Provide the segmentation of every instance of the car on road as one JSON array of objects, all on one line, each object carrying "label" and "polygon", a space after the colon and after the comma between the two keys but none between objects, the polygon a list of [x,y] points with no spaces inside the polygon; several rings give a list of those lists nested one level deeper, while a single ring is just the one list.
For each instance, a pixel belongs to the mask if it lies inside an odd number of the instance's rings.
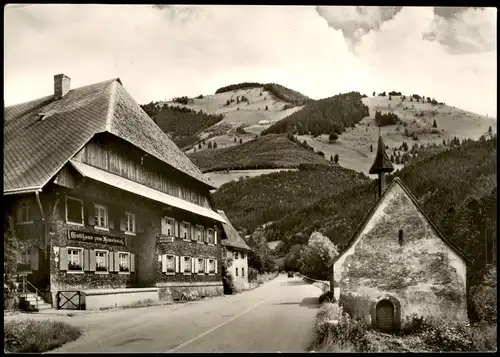
[{"label": "car on road", "polygon": [[293,278],[294,277],[294,273],[292,272],[288,272],[288,276],[289,278]]}]

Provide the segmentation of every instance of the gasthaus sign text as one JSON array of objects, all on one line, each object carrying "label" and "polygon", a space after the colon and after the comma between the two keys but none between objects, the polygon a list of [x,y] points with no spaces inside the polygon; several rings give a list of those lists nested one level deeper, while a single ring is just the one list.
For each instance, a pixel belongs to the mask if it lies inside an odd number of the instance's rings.
[{"label": "gasthaus sign text", "polygon": [[82,232],[74,231],[70,230],[68,233],[68,239],[72,240],[85,242],[96,243],[115,245],[126,246],[125,239],[121,237],[112,237],[104,235],[97,234],[93,234]]}]

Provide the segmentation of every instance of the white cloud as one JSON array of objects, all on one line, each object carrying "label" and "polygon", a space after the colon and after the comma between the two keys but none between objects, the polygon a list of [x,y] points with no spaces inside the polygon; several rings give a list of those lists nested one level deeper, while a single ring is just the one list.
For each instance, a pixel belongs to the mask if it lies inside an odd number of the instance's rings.
[{"label": "white cloud", "polygon": [[50,94],[53,90],[52,75],[62,72],[70,76],[74,87],[119,76],[131,94],[141,103],[184,95],[210,94],[221,86],[245,81],[276,82],[315,98],[325,97],[352,90],[368,94],[374,91],[399,90],[426,94],[464,108],[492,115],[496,110],[496,50],[473,56],[450,56],[438,42],[422,40],[422,33],[433,29],[434,14],[431,9],[406,9],[394,14],[377,14],[375,20],[370,20],[370,10],[365,10],[362,21],[379,30],[358,30],[358,40],[354,53],[350,51],[342,32],[331,27],[318,13],[314,7],[274,6],[207,6],[154,8],[150,6],[82,5],[35,5],[21,8],[6,8],[4,35],[5,101],[10,104]]}]

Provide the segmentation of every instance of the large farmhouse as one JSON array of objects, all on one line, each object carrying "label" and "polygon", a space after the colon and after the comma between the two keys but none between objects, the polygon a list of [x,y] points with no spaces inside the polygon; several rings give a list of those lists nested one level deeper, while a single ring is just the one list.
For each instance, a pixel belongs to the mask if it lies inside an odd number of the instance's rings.
[{"label": "large farmhouse", "polygon": [[385,188],[385,173],[394,170],[385,152],[382,137],[379,137],[378,148],[375,161],[369,173],[379,175],[379,198],[356,231],[345,250],[334,261],[332,286],[336,300],[350,300],[349,304],[358,316],[366,319],[377,328],[384,331],[399,330],[403,318],[414,313],[423,316],[443,316],[459,320],[467,320],[466,287],[466,261],[462,252],[443,236],[426,214],[414,196],[399,178],[394,178],[389,185]]},{"label": "large farmhouse", "polygon": [[4,109],[4,207],[13,218],[21,248],[18,255],[19,278],[32,293],[54,307],[94,308],[117,305],[147,298],[177,298],[184,293],[195,291],[204,296],[222,294],[223,290],[220,269],[220,232],[225,221],[214,208],[209,191],[214,188],[203,176],[199,170],[138,105],[122,86],[120,78],[72,89],[67,75],[54,75],[54,94]]}]

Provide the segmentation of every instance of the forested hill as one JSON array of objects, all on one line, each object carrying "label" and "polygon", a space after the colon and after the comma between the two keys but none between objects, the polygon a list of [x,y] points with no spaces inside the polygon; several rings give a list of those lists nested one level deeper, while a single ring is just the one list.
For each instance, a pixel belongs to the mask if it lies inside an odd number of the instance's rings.
[{"label": "forested hill", "polygon": [[145,111],[165,133],[169,134],[174,142],[181,148],[192,145],[200,139],[196,134],[200,131],[209,127],[219,122],[223,119],[223,115],[218,115],[208,114],[200,110],[197,111],[184,107],[164,105],[160,105],[157,103],[152,102],[141,106]]},{"label": "forested hill", "polygon": [[297,168],[302,164],[308,164],[334,166],[334,163],[324,158],[320,153],[316,153],[310,148],[306,148],[306,145],[291,140],[285,135],[267,135],[267,136],[248,141],[239,145],[215,150],[206,150],[190,153],[188,156],[204,173],[225,170],[250,170],[285,168]]},{"label": "forested hill", "polygon": [[285,171],[243,180],[237,182],[233,181],[223,185],[213,195],[216,206],[224,210],[236,228],[243,229],[249,233],[253,232],[257,227],[268,222],[278,220],[293,214],[298,210],[305,208],[326,195],[338,193],[369,182],[369,178],[363,174],[344,168],[318,165],[314,165],[306,168],[302,167],[299,171]]},{"label": "forested hill", "polygon": [[[425,210],[447,238],[452,240],[473,259],[471,274],[479,271],[485,262],[491,263],[496,257],[496,146],[497,141],[496,137],[479,141],[467,140],[459,146],[413,164],[396,173],[422,203]],[[375,201],[374,181],[330,195],[305,207],[302,207],[273,224],[268,226],[265,233],[269,241],[282,240],[289,246],[306,238],[315,230],[321,231],[336,244],[345,244]],[[234,216],[228,212],[228,216],[231,220]],[[388,176],[388,183],[392,180],[392,176]],[[297,203],[302,199],[296,198]]]},{"label": "forested hill", "polygon": [[311,133],[314,137],[321,134],[329,134],[333,132],[340,134],[344,132],[346,127],[353,126],[365,117],[369,116],[369,111],[367,106],[363,104],[361,94],[357,92],[349,92],[351,93],[341,94],[309,103],[302,109],[277,122],[261,133],[264,135],[272,133],[294,133],[300,135]]},{"label": "forested hill", "polygon": [[293,90],[281,85],[274,83],[269,83],[265,84],[254,82],[243,82],[245,83],[234,84],[223,87],[216,90],[215,94],[218,94],[241,89],[256,88],[262,88],[269,92],[277,98],[286,102],[299,106],[312,102],[313,100],[299,92]]}]

